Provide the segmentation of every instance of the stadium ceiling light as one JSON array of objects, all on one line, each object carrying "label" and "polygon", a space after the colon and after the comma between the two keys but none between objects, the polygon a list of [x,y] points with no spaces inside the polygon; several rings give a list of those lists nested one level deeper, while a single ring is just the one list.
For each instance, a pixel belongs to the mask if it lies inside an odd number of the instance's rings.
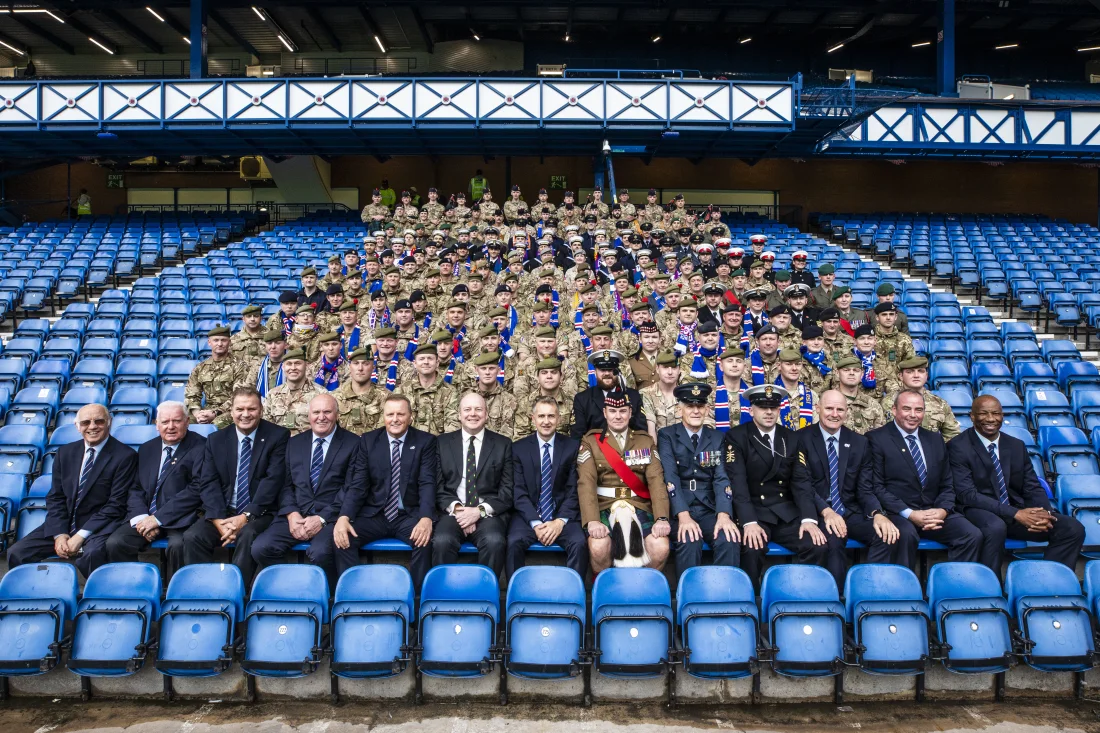
[{"label": "stadium ceiling light", "polygon": [[912,48],[917,48],[929,46],[931,45],[931,41],[921,41],[912,44]]},{"label": "stadium ceiling light", "polygon": [[845,43],[840,43],[828,49],[827,48],[827,53],[832,53],[844,47]]},{"label": "stadium ceiling light", "polygon": [[161,22],[166,22],[164,17],[159,14],[152,8],[147,6],[146,10],[151,14],[158,20]]},{"label": "stadium ceiling light", "polygon": [[1017,43],[1013,43],[1009,44],[1005,44],[1001,45],[995,47],[995,50],[1005,50],[1010,49],[1017,48],[1019,44]]},{"label": "stadium ceiling light", "polygon": [[16,53],[21,56],[25,55],[24,51],[0,39],[0,45]]},{"label": "stadium ceiling light", "polygon": [[564,37],[564,41],[567,42],[571,41],[570,40],[570,34],[567,32]]},{"label": "stadium ceiling light", "polygon": [[12,13],[35,13],[48,15],[58,22],[64,24],[65,20],[50,10],[45,8],[13,8],[8,11]]},{"label": "stadium ceiling light", "polygon": [[470,32],[474,40],[480,42],[480,39],[481,40],[479,35],[474,29],[470,28]]},{"label": "stadium ceiling light", "polygon": [[752,37],[747,37],[740,40],[739,39],[739,44],[744,44],[748,43],[752,41]]},{"label": "stadium ceiling light", "polygon": [[1078,48],[1076,52],[1087,52],[1096,51],[1100,50],[1100,46],[1092,46],[1090,47]]},{"label": "stadium ceiling light", "polygon": [[261,10],[255,6],[251,6],[251,8],[256,15],[263,21],[266,21],[267,19]]},{"label": "stadium ceiling light", "polygon": [[382,41],[378,35],[373,36],[373,37],[378,47],[383,55],[387,52],[385,47]]},{"label": "stadium ceiling light", "polygon": [[277,37],[280,42],[284,45],[288,51],[292,53],[295,52],[295,49],[282,34],[278,34]]},{"label": "stadium ceiling light", "polygon": [[661,36],[660,34],[656,34],[651,38],[651,42],[656,43],[660,41],[661,40]]},{"label": "stadium ceiling light", "polygon": [[88,37],[88,40],[99,47],[110,55],[114,55],[116,52],[104,44],[92,37]]},{"label": "stadium ceiling light", "polygon": [[189,45],[192,43],[190,38],[186,36],[182,36],[183,40]]}]

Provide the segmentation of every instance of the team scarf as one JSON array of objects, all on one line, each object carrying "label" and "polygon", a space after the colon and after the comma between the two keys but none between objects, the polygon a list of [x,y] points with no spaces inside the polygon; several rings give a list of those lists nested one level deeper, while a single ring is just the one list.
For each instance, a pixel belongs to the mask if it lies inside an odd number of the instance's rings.
[{"label": "team scarf", "polygon": [[695,349],[693,355],[693,361],[690,370],[690,376],[698,380],[705,380],[709,375],[709,369],[707,365],[706,359],[715,359],[715,374],[718,379],[718,383],[722,384],[722,377],[721,360],[716,358],[721,351],[721,347],[714,349],[706,349],[700,344]]},{"label": "team scarf", "polygon": [[876,353],[873,349],[868,355],[863,355],[857,347],[852,347],[852,352],[861,362],[863,369],[862,386],[868,389],[876,389],[877,383],[874,367],[874,360],[876,357]]},{"label": "team scarf", "polygon": [[[576,329],[587,357],[591,357],[592,347],[591,342],[589,338],[582,327],[578,326]],[[588,366],[587,370],[589,387],[595,387],[597,383],[596,380],[595,370],[591,362],[586,360]]]},{"label": "team scarf", "polygon": [[[743,348],[747,353],[749,349],[749,338],[755,335],[751,310],[745,310],[743,317],[743,324],[741,342]],[[769,318],[766,311],[762,311],[759,316],[761,321],[762,326],[769,323]]]},{"label": "team scarf", "polygon": [[[728,390],[723,378],[718,384],[715,394],[715,417],[716,429],[726,433],[731,426],[731,420]],[[744,381],[740,379],[738,388],[739,402],[739,425],[751,420],[750,404],[744,393],[748,387]],[[720,366],[716,366],[716,372],[720,372]]]},{"label": "team scarf", "polygon": [[[804,383],[800,381],[797,389],[800,402],[798,412],[792,410],[789,396],[784,398],[781,402],[779,420],[785,426],[793,430],[797,430],[814,423],[814,417],[813,393]],[[778,386],[783,386],[778,381]]]},{"label": "team scarf", "polygon": [[388,304],[380,318],[376,310],[372,308],[367,312],[368,329],[373,332],[376,328],[385,327],[389,327],[391,324],[390,318],[391,316]]},{"label": "team scarf", "polygon": [[419,344],[419,340],[421,332],[421,327],[414,324],[414,332],[413,336],[409,341],[406,347],[403,358],[407,361],[412,361],[414,353]]},{"label": "team scarf", "polygon": [[462,347],[462,341],[465,337],[467,332],[467,328],[464,324],[461,329],[456,330],[449,324],[444,327],[452,334],[452,363],[456,357],[459,363],[465,363],[465,356]]},{"label": "team scarf", "polygon": [[357,349],[360,342],[361,330],[358,325],[354,327],[346,340],[342,337],[345,332],[345,326],[341,325],[336,330],[337,334],[340,335],[343,345],[342,350],[342,354],[344,358]]},{"label": "team scarf", "polygon": [[651,302],[655,304],[657,313],[665,308],[665,298],[661,295],[654,291],[649,296]]},{"label": "team scarf", "polygon": [[[387,374],[385,382],[385,388],[392,393],[396,387],[398,365],[400,358],[400,354],[396,349],[387,370]],[[379,373],[376,367],[370,381],[374,384],[378,384]],[[378,363],[378,354],[375,353],[374,358],[376,365]]]},{"label": "team scarf", "polygon": [[824,352],[809,352],[804,344],[800,349],[803,358],[818,370],[823,377],[828,376],[832,370],[826,363],[826,356]]},{"label": "team scarf", "polygon": [[444,382],[447,384],[452,384],[456,365],[456,358],[452,353],[452,356],[448,363],[448,367],[445,373],[444,378]]},{"label": "team scarf", "polygon": [[753,349],[749,355],[751,375],[753,386],[762,385],[766,383],[766,378],[765,367],[760,353],[758,349]]},{"label": "team scarf", "polygon": [[326,357],[322,356],[320,361],[320,365],[314,380],[319,385],[330,391],[336,390],[339,386],[339,379],[338,370],[345,362],[345,358],[339,355],[335,361],[330,363]]},{"label": "team scarf", "polygon": [[678,356],[682,356],[688,353],[693,353],[698,346],[698,343],[695,332],[697,323],[683,324],[677,319],[677,325],[678,335],[674,350]]},{"label": "team scarf", "polygon": [[[515,307],[510,304],[507,309],[508,311],[509,324],[507,330],[511,333],[515,333],[518,326],[519,319],[518,318],[518,313]],[[534,317],[532,314],[532,326],[534,326]]]},{"label": "team scarf", "polygon": [[[270,356],[265,356],[259,366],[259,375],[258,373],[256,388],[262,398],[265,398],[268,390]],[[284,375],[282,365],[280,363],[275,380],[275,386],[281,386],[284,382]]]},{"label": "team scarf", "polygon": [[284,336],[289,336],[293,331],[296,321],[295,316],[288,316],[280,310],[280,315],[282,320]]},{"label": "team scarf", "polygon": [[560,324],[559,315],[560,297],[558,291],[556,290],[552,290],[552,301],[551,324],[556,328],[558,328]]},{"label": "team scarf", "polygon": [[422,325],[420,323],[420,327],[429,333],[431,332],[432,315],[433,314],[429,311],[424,314]]}]

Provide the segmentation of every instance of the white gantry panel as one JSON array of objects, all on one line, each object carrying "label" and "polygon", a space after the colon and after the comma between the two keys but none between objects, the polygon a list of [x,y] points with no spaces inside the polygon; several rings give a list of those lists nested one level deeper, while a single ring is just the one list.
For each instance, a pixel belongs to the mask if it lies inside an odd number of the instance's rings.
[{"label": "white gantry panel", "polygon": [[1012,144],[1017,143],[1015,117],[1010,111],[1001,109],[977,109],[971,118],[970,137],[971,142],[986,145]]},{"label": "white gantry panel", "polygon": [[389,80],[382,78],[352,81],[351,96],[352,118],[360,120],[411,120],[413,116],[413,82],[405,80]]},{"label": "white gantry panel", "polygon": [[0,125],[9,124],[16,124],[37,123],[39,118],[39,105],[37,85],[31,84],[5,84],[0,89]]},{"label": "white gantry panel", "polygon": [[561,121],[603,121],[605,109],[603,81],[566,81],[544,82],[542,88],[542,108],[544,120],[548,122]]},{"label": "white gantry panel", "polygon": [[252,81],[248,82],[226,82],[226,119],[232,121],[277,121],[285,118],[287,109],[287,83],[282,81]]},{"label": "white gantry panel", "polygon": [[966,120],[958,108],[925,107],[922,114],[922,122],[927,143],[966,143]]},{"label": "white gantry panel", "polygon": [[103,83],[102,102],[103,122],[159,122],[161,114],[162,91],[160,82],[149,83]]},{"label": "white gantry panel", "polygon": [[912,120],[909,113],[909,109],[902,107],[883,107],[869,117],[867,121],[867,141],[874,142],[913,142]]},{"label": "white gantry panel", "polygon": [[416,81],[414,91],[416,120],[471,120],[477,118],[477,86],[473,80],[440,80],[438,81]]},{"label": "white gantry panel", "polygon": [[1070,144],[1076,146],[1100,146],[1100,112],[1079,111],[1072,111],[1071,123],[1071,135]]},{"label": "white gantry panel", "polygon": [[663,122],[667,119],[668,105],[668,85],[663,82],[627,82],[609,81],[606,85],[606,111],[608,120],[627,121]]},{"label": "white gantry panel", "polygon": [[224,113],[224,88],[222,82],[181,82],[164,84],[164,120],[169,121],[221,121]]},{"label": "white gantry panel", "polygon": [[732,85],[732,118],[734,123],[789,123],[793,118],[793,94],[790,86],[782,85]]},{"label": "white gantry panel", "polygon": [[1024,110],[1024,121],[1031,137],[1031,143],[1037,145],[1064,145],[1066,141],[1065,122],[1056,118],[1056,112],[1045,110]]},{"label": "white gantry panel", "polygon": [[43,122],[98,122],[100,113],[99,88],[97,84],[74,83],[72,84],[44,84],[41,88],[41,117]]},{"label": "white gantry panel", "polygon": [[348,81],[318,80],[290,81],[288,92],[288,117],[297,120],[330,121],[346,120],[350,112],[350,94]]},{"label": "white gantry panel", "polygon": [[731,92],[729,84],[719,83],[715,84],[674,82],[669,85],[668,119],[673,122],[704,122],[729,124],[731,117]]},{"label": "white gantry panel", "polygon": [[539,82],[526,80],[516,81],[481,81],[478,85],[478,98],[477,105],[478,115],[481,119],[498,120],[538,120],[541,115],[541,102]]}]

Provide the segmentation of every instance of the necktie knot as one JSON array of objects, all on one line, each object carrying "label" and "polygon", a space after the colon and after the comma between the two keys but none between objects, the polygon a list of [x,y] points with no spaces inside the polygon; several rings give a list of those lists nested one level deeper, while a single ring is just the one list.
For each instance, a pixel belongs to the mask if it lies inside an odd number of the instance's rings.
[{"label": "necktie knot", "polygon": [[169,446],[164,448],[164,450],[168,459],[171,459],[173,452],[173,448]]},{"label": "necktie knot", "polygon": [[995,445],[991,443],[987,448],[989,453],[992,457],[997,457],[996,452],[996,447]]},{"label": "necktie knot", "polygon": [[93,448],[88,448],[86,453],[88,461],[89,460],[90,461],[94,460],[95,454],[95,449]]}]

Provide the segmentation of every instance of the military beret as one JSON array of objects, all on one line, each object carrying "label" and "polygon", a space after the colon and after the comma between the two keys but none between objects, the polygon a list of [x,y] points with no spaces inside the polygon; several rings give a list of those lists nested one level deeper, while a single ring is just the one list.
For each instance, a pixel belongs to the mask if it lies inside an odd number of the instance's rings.
[{"label": "military beret", "polygon": [[499,362],[501,355],[499,351],[494,351],[492,352],[486,352],[479,355],[474,359],[474,365],[478,367],[492,365],[499,365]]},{"label": "military beret", "polygon": [[679,362],[679,358],[674,351],[668,350],[660,352],[656,360],[656,364],[659,366],[678,366]]},{"label": "military beret", "polygon": [[293,348],[286,352],[283,359],[283,363],[293,360],[297,360],[306,361],[305,351],[301,348]]},{"label": "military beret", "polygon": [[412,306],[410,299],[401,299],[396,301],[394,308],[395,311],[398,310],[408,309],[411,310]]},{"label": "military beret", "polygon": [[553,307],[552,304],[544,301],[538,301],[532,308],[532,312],[542,312],[551,311]]},{"label": "military beret", "polygon": [[688,296],[683,299],[678,305],[678,309],[689,308],[698,308],[698,304],[693,297]]},{"label": "military beret", "polygon": [[371,293],[370,298],[372,300],[386,300],[387,296],[383,290],[379,289]]},{"label": "military beret", "polygon": [[794,362],[802,362],[802,355],[797,349],[782,349],[779,353],[778,358],[780,362],[792,363]]},{"label": "military beret", "polygon": [[834,300],[842,296],[850,293],[850,288],[846,286],[842,286],[835,289],[832,296]]},{"label": "military beret", "polygon": [[765,264],[763,260],[759,258],[754,258],[751,262],[749,266],[750,270],[757,268],[764,268]]},{"label": "military beret", "polygon": [[363,272],[357,269],[350,267],[345,277],[346,279],[357,278],[363,278]]},{"label": "military beret", "polygon": [[586,293],[595,290],[595,286],[591,282],[587,282],[578,288],[578,293]]},{"label": "military beret", "polygon": [[652,281],[665,281],[670,280],[670,276],[665,273],[659,273],[648,279]]},{"label": "military beret", "polygon": [[217,326],[208,330],[207,336],[210,337],[227,336],[225,337],[231,336],[231,329],[227,326]]},{"label": "military beret", "polygon": [[430,338],[432,343],[449,342],[453,342],[453,334],[449,331],[445,329],[440,329],[433,332]]},{"label": "military beret", "polygon": [[682,285],[679,281],[670,283],[670,284],[666,292],[670,294],[674,292],[679,293],[682,291]]},{"label": "military beret", "polygon": [[724,360],[724,359],[736,357],[742,359],[746,358],[744,351],[738,344],[731,343],[726,349],[719,354],[719,358]]},{"label": "military beret", "polygon": [[807,325],[802,330],[802,336],[803,340],[807,340],[820,337],[823,337],[823,331],[819,326],[813,325]]},{"label": "military beret", "polygon": [[508,310],[502,307],[495,307],[489,311],[487,315],[489,318],[493,318],[502,316],[506,316],[508,314]]},{"label": "military beret", "polygon": [[783,305],[779,305],[774,308],[767,314],[771,317],[775,317],[781,315],[793,316],[793,312],[789,306]]},{"label": "military beret", "polygon": [[360,348],[353,351],[348,355],[348,361],[367,360],[372,360],[373,358],[369,349],[364,347],[365,348]]},{"label": "military beret", "polygon": [[880,296],[890,295],[895,293],[895,288],[892,283],[887,282],[879,285],[876,290],[876,294]]},{"label": "military beret", "polygon": [[835,269],[834,265],[825,263],[818,267],[818,275],[830,275],[835,274]]},{"label": "military beret", "polygon": [[499,336],[499,331],[495,325],[488,325],[477,331],[476,336],[478,338],[484,338],[492,336]]},{"label": "military beret", "polygon": [[537,362],[534,366],[536,373],[542,370],[551,370],[560,371],[562,367],[562,363],[560,359],[552,356]]},{"label": "military beret", "polygon": [[637,331],[641,334],[659,334],[659,329],[653,321],[645,321],[637,326]]},{"label": "military beret", "polygon": [[473,272],[468,276],[468,280],[472,280],[483,281],[484,277],[481,273],[477,272]]},{"label": "military beret", "polygon": [[898,312],[898,307],[892,302],[884,302],[876,305],[873,311],[877,314],[880,314],[890,312]]},{"label": "military beret", "polygon": [[298,303],[298,296],[296,292],[290,291],[285,291],[280,294],[279,299],[279,304]]},{"label": "military beret", "polygon": [[535,291],[535,295],[537,295],[553,293],[553,287],[547,284],[543,284],[538,286]]},{"label": "military beret", "polygon": [[282,328],[269,330],[264,334],[263,339],[266,343],[270,343],[278,341],[285,341],[285,335]]},{"label": "military beret", "polygon": [[770,324],[766,324],[756,331],[754,336],[758,339],[766,335],[777,335],[778,337],[778,332],[776,328]]},{"label": "military beret", "polygon": [[318,335],[317,338],[318,343],[324,343],[328,342],[339,341],[340,337],[337,333],[333,332],[323,332]]},{"label": "military beret", "polygon": [[552,326],[548,326],[539,327],[533,334],[535,338],[557,338],[557,330]]},{"label": "military beret", "polygon": [[639,302],[631,306],[629,310],[632,313],[645,310],[649,310],[649,305],[645,302]]},{"label": "military beret", "polygon": [[774,277],[776,281],[789,281],[791,278],[791,272],[784,270],[779,270],[774,273]]},{"label": "military beret", "polygon": [[328,259],[328,263],[339,263],[341,262],[341,258],[339,255],[335,254],[331,255]]},{"label": "military beret", "polygon": [[338,294],[343,294],[344,290],[343,286],[339,283],[332,283],[327,287],[326,292],[327,296]]},{"label": "military beret", "polygon": [[827,308],[822,310],[819,316],[820,321],[835,320],[840,320],[840,316],[839,311],[835,308]]},{"label": "military beret", "polygon": [[316,276],[318,271],[313,267],[305,267],[301,272],[301,277],[311,276],[309,275]]},{"label": "military beret", "polygon": [[634,297],[638,295],[637,289],[633,287],[627,287],[620,295],[621,298]]},{"label": "military beret", "polygon": [[436,343],[423,343],[418,346],[413,353],[414,358],[422,354],[429,354],[434,356],[437,355]]},{"label": "military beret", "polygon": [[386,338],[397,338],[397,330],[391,327],[380,327],[375,329],[374,334],[373,333],[375,339]]},{"label": "military beret", "polygon": [[422,290],[415,290],[410,293],[409,299],[410,305],[414,303],[426,300],[426,296]]},{"label": "military beret", "polygon": [[455,308],[467,309],[467,304],[460,300],[454,300],[449,302],[445,309],[449,310]]},{"label": "military beret", "polygon": [[610,326],[604,325],[600,325],[593,328],[588,334],[593,336],[597,335],[605,335],[610,336],[614,333]]},{"label": "military beret", "polygon": [[746,272],[743,268],[739,268],[732,271],[731,274],[732,277],[736,277],[740,276],[742,277],[746,276]]},{"label": "military beret", "polygon": [[452,296],[461,293],[468,293],[469,289],[467,285],[462,283],[458,283],[452,287]]},{"label": "military beret", "polygon": [[843,356],[838,359],[835,365],[835,369],[851,368],[853,367],[858,368],[862,368],[862,362],[853,355],[846,355],[848,356]]},{"label": "military beret", "polygon": [[392,265],[384,269],[382,274],[386,275],[395,274],[399,274],[402,272],[396,267]]},{"label": "military beret", "polygon": [[739,316],[741,313],[740,307],[727,302],[721,310],[722,315],[729,313],[737,313]]},{"label": "military beret", "polygon": [[857,338],[864,336],[874,336],[874,328],[869,322],[861,325],[854,330],[854,337]]},{"label": "military beret", "polygon": [[676,386],[673,391],[675,399],[679,402],[687,404],[706,404],[713,387],[706,383],[693,382]]},{"label": "military beret", "polygon": [[245,307],[241,312],[242,316],[257,315],[262,315],[263,311],[262,306],[252,304]]},{"label": "military beret", "polygon": [[927,368],[928,364],[927,358],[919,356],[902,361],[898,364],[899,370]]},{"label": "military beret", "polygon": [[708,320],[709,321],[704,321],[698,324],[696,329],[698,333],[716,333],[719,331],[717,322]]}]

